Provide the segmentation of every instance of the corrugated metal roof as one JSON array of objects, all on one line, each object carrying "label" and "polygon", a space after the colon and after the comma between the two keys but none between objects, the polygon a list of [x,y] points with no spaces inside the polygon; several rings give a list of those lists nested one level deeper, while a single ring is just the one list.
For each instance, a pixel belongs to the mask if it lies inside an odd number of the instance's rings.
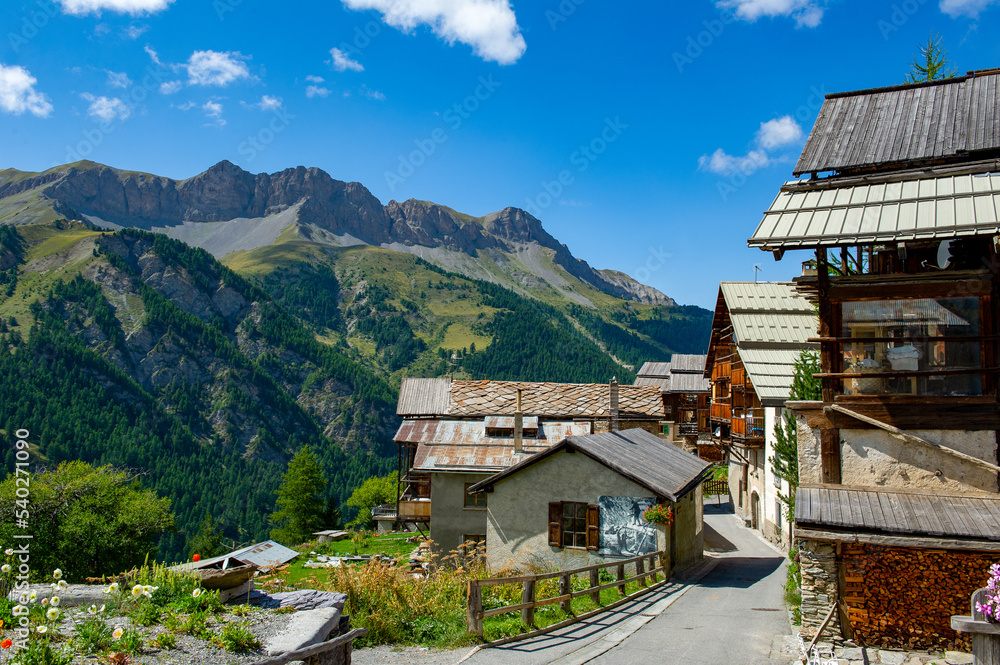
[{"label": "corrugated metal roof", "polygon": [[813,183],[785,184],[747,244],[768,249],[861,244],[1000,233],[1000,174],[964,174],[938,177],[918,177],[900,182],[874,182],[833,187]]},{"label": "corrugated metal roof", "polygon": [[1000,496],[947,495],[939,493],[896,492],[884,490],[823,486],[799,486],[796,495],[795,522],[801,528],[818,527],[915,536],[927,536],[954,539],[965,538],[1000,542]]},{"label": "corrugated metal roof", "polygon": [[704,370],[707,356],[703,354],[674,354],[669,365],[671,374],[695,372],[701,374]]},{"label": "corrugated metal roof", "polygon": [[[672,362],[645,362],[637,374],[638,376],[647,377],[669,377],[671,370]],[[673,358],[677,358],[676,354]]]},{"label": "corrugated metal roof", "polygon": [[996,73],[960,77],[932,83],[879,89],[827,96],[794,171],[796,175],[813,172],[842,171],[880,165],[967,160],[967,153],[1000,148],[1000,87]]},{"label": "corrugated metal roof", "polygon": [[803,312],[813,313],[813,309],[809,302],[796,293],[794,285],[790,283],[772,282],[722,282],[720,286],[726,305],[730,312],[763,312],[770,313],[786,312],[790,313]]},{"label": "corrugated metal roof", "polygon": [[570,436],[589,434],[591,429],[590,422],[541,422],[537,438],[523,437],[523,454],[514,453],[514,442],[512,437],[486,437],[482,423],[469,421],[407,420],[401,425],[395,437],[396,442],[418,443],[413,470],[427,472],[494,472],[511,466],[524,456],[539,452]]},{"label": "corrugated metal roof", "polygon": [[397,407],[397,416],[413,416],[446,415],[448,411],[449,399],[450,379],[444,378],[404,378],[401,383],[400,392]]},{"label": "corrugated metal roof", "polygon": [[524,460],[502,472],[473,486],[470,491],[480,490],[495,484],[561,449],[572,448],[592,458],[657,495],[676,501],[697,487],[709,471],[710,465],[696,456],[685,452],[679,448],[642,429],[629,429],[620,431],[572,437],[541,454]]},{"label": "corrugated metal roof", "polygon": [[228,558],[233,558],[265,568],[281,565],[297,557],[299,553],[272,540],[267,540],[231,552],[226,554],[201,560],[197,562],[188,562],[171,567],[172,570],[196,570],[210,567],[214,564],[221,562]]}]

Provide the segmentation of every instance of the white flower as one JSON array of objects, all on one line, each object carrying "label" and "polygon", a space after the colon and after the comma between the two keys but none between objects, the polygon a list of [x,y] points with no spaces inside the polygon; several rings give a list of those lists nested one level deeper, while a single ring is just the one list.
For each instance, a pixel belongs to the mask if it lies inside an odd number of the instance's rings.
[{"label": "white flower", "polygon": [[8,556],[13,556],[14,552],[15,551],[11,548],[9,548],[5,550],[5,555]]},{"label": "white flower", "polygon": [[39,625],[38,627],[37,625],[36,631],[41,634],[43,634],[47,632],[47,626],[43,625]]},{"label": "white flower", "polygon": [[113,638],[117,640],[118,639],[122,636],[124,631],[121,627],[119,627],[114,630],[112,634]]},{"label": "white flower", "polygon": [[51,607],[46,614],[46,615],[49,620],[54,620],[58,618],[60,613],[59,610],[54,607]]},{"label": "white flower", "polygon": [[144,589],[143,585],[136,585],[131,589],[131,594],[134,598],[138,598],[139,596],[143,595]]},{"label": "white flower", "polygon": [[88,609],[88,613],[92,615],[94,615],[98,612],[96,605],[92,604]]},{"label": "white flower", "polygon": [[50,583],[50,589],[55,590],[59,587],[58,586],[56,583]]},{"label": "white flower", "polygon": [[29,601],[31,602],[35,602],[37,598],[37,592],[32,590],[29,596]]},{"label": "white flower", "polygon": [[68,588],[68,583],[64,580],[60,580],[56,586],[60,589],[64,589]]},{"label": "white flower", "polygon": [[9,573],[12,571],[11,566],[8,564],[3,564],[0,568],[0,572],[5,573],[3,574]]},{"label": "white flower", "polygon": [[60,603],[61,602],[59,597],[57,596],[52,596],[50,600],[50,603],[52,607],[58,607]]},{"label": "white flower", "polygon": [[196,588],[192,593],[193,598],[198,598],[201,594],[202,593],[202,589],[200,588]]},{"label": "white flower", "polygon": [[41,602],[42,605],[44,606],[48,606],[50,601],[50,599],[48,598],[44,598]]},{"label": "white flower", "polygon": [[102,605],[98,611],[98,613],[104,613],[106,606],[107,605],[102,604]]},{"label": "white flower", "polygon": [[61,569],[56,568],[53,572],[53,578],[57,580],[61,579],[62,575],[62,573]]}]

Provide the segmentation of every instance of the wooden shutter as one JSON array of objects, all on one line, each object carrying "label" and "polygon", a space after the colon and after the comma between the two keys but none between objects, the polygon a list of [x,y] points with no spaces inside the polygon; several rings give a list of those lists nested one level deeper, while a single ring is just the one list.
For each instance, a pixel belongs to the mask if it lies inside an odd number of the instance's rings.
[{"label": "wooden shutter", "polygon": [[548,528],[549,546],[562,547],[562,506],[561,502],[549,502],[548,519]]},{"label": "wooden shutter", "polygon": [[599,546],[599,506],[594,504],[587,505],[587,550],[597,550]]}]

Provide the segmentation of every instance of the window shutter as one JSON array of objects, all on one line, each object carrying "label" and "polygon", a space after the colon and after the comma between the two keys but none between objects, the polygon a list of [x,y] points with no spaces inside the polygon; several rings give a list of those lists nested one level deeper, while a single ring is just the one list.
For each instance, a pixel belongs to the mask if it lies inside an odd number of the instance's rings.
[{"label": "window shutter", "polygon": [[597,550],[599,547],[599,506],[594,504],[587,505],[587,550]]},{"label": "window shutter", "polygon": [[562,547],[562,506],[561,502],[549,502],[548,528],[549,546]]}]

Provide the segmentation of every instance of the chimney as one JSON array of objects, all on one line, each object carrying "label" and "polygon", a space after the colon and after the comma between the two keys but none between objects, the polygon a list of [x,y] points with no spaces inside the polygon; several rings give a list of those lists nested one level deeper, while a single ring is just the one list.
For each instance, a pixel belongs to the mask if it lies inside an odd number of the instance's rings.
[{"label": "chimney", "polygon": [[522,401],[522,393],[521,389],[517,389],[516,396],[516,410],[514,416],[514,450],[515,454],[519,454],[523,453],[523,424]]},{"label": "chimney", "polygon": [[610,384],[610,405],[611,431],[615,432],[619,431],[619,384],[616,377],[613,377]]}]

